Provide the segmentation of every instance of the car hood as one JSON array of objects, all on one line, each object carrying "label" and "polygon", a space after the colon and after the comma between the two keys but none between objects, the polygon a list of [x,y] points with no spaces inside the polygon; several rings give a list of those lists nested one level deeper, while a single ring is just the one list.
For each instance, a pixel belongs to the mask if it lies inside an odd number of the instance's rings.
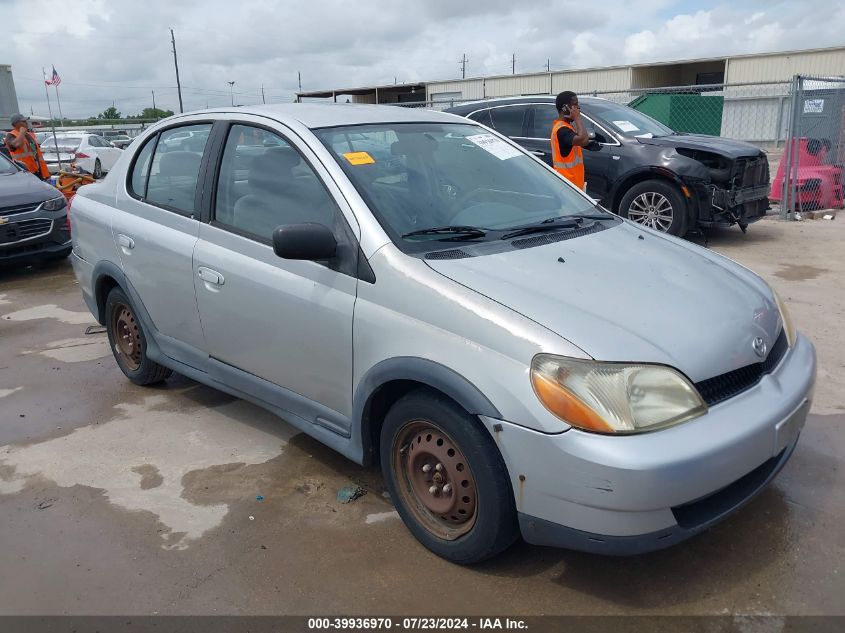
[{"label": "car hood", "polygon": [[7,207],[39,202],[62,195],[56,188],[40,180],[29,172],[20,171],[9,175],[0,175],[0,209]]},{"label": "car hood", "polygon": [[719,137],[694,134],[678,134],[651,138],[638,137],[637,140],[642,144],[664,147],[685,148],[716,153],[731,158],[736,158],[746,156],[757,156],[761,154],[761,150],[752,144],[741,141]]},{"label": "car hood", "polygon": [[677,368],[695,382],[761,361],[751,345],[755,337],[762,337],[771,349],[780,331],[780,316],[767,285],[753,273],[729,260],[691,244],[625,222],[602,232],[543,246],[456,260],[425,260],[430,267],[441,274],[516,311],[551,330],[598,360],[660,363]]}]

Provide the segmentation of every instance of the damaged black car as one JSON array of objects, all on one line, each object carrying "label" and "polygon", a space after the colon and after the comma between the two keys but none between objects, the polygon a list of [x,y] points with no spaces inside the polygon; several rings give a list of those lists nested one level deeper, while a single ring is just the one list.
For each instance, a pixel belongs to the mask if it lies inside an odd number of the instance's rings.
[{"label": "damaged black car", "polygon": [[[584,153],[587,193],[613,212],[649,227],[678,236],[703,228],[739,226],[744,232],[749,224],[764,217],[769,207],[769,167],[766,154],[754,145],[742,141],[707,135],[679,133],[641,112],[600,98],[579,97],[584,123],[593,141]],[[551,164],[550,136],[553,122],[557,117],[553,95],[485,100],[453,107],[448,112],[470,118],[496,130]]]}]

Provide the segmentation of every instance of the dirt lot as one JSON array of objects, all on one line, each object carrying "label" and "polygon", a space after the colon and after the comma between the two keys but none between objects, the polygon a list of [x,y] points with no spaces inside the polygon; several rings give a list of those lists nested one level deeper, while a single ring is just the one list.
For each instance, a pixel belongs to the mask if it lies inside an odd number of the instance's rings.
[{"label": "dirt lot", "polygon": [[[0,274],[0,614],[331,614],[460,613],[464,614],[647,613],[845,614],[845,395],[845,216],[836,220],[785,224],[771,218],[751,227],[747,236],[735,230],[710,235],[709,246],[760,272],[789,300],[796,323],[816,344],[821,365],[813,410],[795,455],[775,483],[750,505],[711,531],[669,550],[625,560],[518,545],[496,560],[473,568],[459,568],[436,558],[417,544],[392,511],[377,471],[356,466],[254,406],[178,377],[155,389],[134,387],[116,369],[103,333],[84,333],[94,322],[84,306],[68,264]],[[351,483],[363,484],[369,494],[346,506],[335,500],[338,489]]]}]

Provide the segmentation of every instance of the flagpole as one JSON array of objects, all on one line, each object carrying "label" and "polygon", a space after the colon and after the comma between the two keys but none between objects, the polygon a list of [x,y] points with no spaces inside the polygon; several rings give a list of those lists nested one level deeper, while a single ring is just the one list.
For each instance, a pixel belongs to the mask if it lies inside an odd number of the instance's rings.
[{"label": "flagpole", "polygon": [[54,144],[54,148],[56,152],[57,159],[59,166],[59,170],[62,171],[62,165],[58,145],[51,107],[45,69],[42,66],[42,74],[44,79],[45,93],[47,100],[48,108],[53,136]]},{"label": "flagpole", "polygon": [[56,98],[59,112],[60,120],[61,125],[64,125],[62,112],[59,97],[58,85],[54,83],[54,86],[56,94]]}]

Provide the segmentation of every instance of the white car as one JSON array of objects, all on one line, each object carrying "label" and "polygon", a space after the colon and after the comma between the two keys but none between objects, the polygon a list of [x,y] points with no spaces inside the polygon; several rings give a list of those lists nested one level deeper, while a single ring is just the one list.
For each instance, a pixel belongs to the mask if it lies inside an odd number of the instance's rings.
[{"label": "white car", "polygon": [[[98,135],[87,133],[63,134],[57,135],[56,140],[64,162],[65,151],[71,150],[74,157],[73,162],[80,168],[92,174],[97,178],[101,177],[112,168],[122,154],[122,150],[115,147],[109,142]],[[48,138],[42,144],[42,151],[45,157],[45,161],[50,164],[52,155],[56,153],[52,138]]]}]

